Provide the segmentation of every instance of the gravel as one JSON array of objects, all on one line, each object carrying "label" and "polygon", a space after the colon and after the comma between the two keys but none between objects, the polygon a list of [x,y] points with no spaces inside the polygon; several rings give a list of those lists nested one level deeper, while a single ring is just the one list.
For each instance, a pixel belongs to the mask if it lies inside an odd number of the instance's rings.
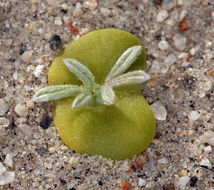
[{"label": "gravel", "polygon": [[[0,5],[0,123],[0,189],[46,189],[79,190],[120,189],[121,183],[134,189],[155,189],[160,190],[168,188],[179,190],[188,189],[209,190],[214,188],[213,158],[214,148],[214,122],[213,118],[214,110],[214,54],[213,43],[214,13],[213,8],[214,4],[212,0],[195,1],[191,0],[140,0],[121,1],[117,0],[106,1],[88,0],[82,1],[48,0],[44,1],[40,0],[21,1],[17,0],[1,0]],[[150,105],[152,105],[157,119],[157,134],[153,142],[142,155],[147,155],[147,160],[141,168],[135,168],[137,156],[121,161],[114,161],[97,156],[81,155],[67,148],[60,138],[52,122],[52,103],[37,104],[31,101],[33,94],[41,88],[47,86],[47,73],[53,59],[68,44],[90,31],[108,27],[119,28],[132,33],[144,43],[147,54],[147,70],[151,75],[151,80],[142,86],[142,93]],[[8,164],[8,156],[13,164]],[[43,118],[48,115],[47,121]],[[56,40],[55,36],[60,36]]]}]

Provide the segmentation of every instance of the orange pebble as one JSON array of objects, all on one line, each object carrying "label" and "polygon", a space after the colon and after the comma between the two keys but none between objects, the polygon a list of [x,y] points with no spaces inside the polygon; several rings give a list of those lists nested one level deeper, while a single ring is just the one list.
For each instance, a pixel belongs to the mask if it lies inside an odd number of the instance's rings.
[{"label": "orange pebble", "polygon": [[132,185],[131,184],[127,182],[124,182],[120,184],[120,188],[123,190],[128,190],[132,188]]}]

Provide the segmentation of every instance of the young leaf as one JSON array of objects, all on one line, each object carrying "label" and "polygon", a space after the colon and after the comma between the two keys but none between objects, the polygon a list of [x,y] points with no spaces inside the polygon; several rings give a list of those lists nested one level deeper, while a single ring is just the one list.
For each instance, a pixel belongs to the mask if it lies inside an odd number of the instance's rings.
[{"label": "young leaf", "polygon": [[76,85],[58,85],[54,86],[49,86],[42,89],[36,92],[33,98],[33,101],[39,102],[43,102],[47,101],[54,100],[71,96],[75,96],[81,93],[83,90],[82,88]]},{"label": "young leaf", "polygon": [[132,84],[142,83],[147,81],[151,78],[150,77],[146,72],[139,70],[140,71],[127,72],[129,73],[124,74],[112,79],[107,82],[109,86],[113,87],[118,86]]},{"label": "young leaf", "polygon": [[88,105],[92,100],[93,96],[92,98],[92,95],[88,94],[81,93],[83,94],[78,95],[74,100],[72,104],[72,108],[81,108]]},{"label": "young leaf", "polygon": [[125,51],[120,57],[115,64],[106,78],[106,82],[115,77],[125,72],[132,64],[137,58],[140,54],[142,50],[142,46],[133,46]]},{"label": "young leaf", "polygon": [[115,101],[116,97],[114,92],[110,86],[106,85],[102,86],[101,87],[101,94],[104,104],[109,105],[111,105],[115,103]]},{"label": "young leaf", "polygon": [[65,64],[70,71],[77,76],[78,79],[82,82],[84,86],[90,90],[93,89],[93,88],[95,84],[95,78],[91,71],[85,66],[78,61],[74,59],[70,58],[72,59],[66,58],[68,59],[63,59],[64,64]]}]

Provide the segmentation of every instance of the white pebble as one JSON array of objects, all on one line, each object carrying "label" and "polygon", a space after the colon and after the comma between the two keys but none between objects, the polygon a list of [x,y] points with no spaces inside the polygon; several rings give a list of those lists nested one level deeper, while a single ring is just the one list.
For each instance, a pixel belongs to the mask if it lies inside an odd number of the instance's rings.
[{"label": "white pebble", "polygon": [[212,167],[212,165],[208,159],[202,159],[200,163],[201,166],[204,166],[208,168],[209,169],[213,168]]},{"label": "white pebble", "polygon": [[160,101],[157,101],[151,105],[152,110],[154,114],[154,117],[158,120],[162,120],[162,121],[166,120],[167,112],[165,108]]},{"label": "white pebble", "polygon": [[163,157],[164,158],[159,159],[158,162],[158,163],[163,164],[167,164],[168,163],[168,159]]},{"label": "white pebble", "polygon": [[210,145],[205,147],[204,148],[204,152],[209,153],[212,151],[212,147]]},{"label": "white pebble", "polygon": [[164,63],[169,66],[173,65],[176,61],[177,59],[175,55],[173,54],[168,55],[165,59],[164,62]]},{"label": "white pebble", "polygon": [[145,180],[141,178],[139,178],[138,185],[141,187],[146,185],[146,180]]},{"label": "white pebble", "polygon": [[5,101],[3,98],[1,99],[0,100],[0,116],[1,116],[5,115],[8,110],[9,110],[9,106]]},{"label": "white pebble", "polygon": [[169,47],[169,45],[167,41],[163,40],[162,40],[158,43],[158,47],[162,50],[167,50]]},{"label": "white pebble", "polygon": [[203,83],[203,87],[202,87],[205,92],[209,91],[210,89],[211,91],[212,86],[212,82],[213,81],[209,80]]},{"label": "white pebble", "polygon": [[82,13],[82,6],[80,2],[77,2],[75,6],[75,9],[73,11],[73,16],[76,17],[81,15]]},{"label": "white pebble", "polygon": [[52,153],[56,152],[56,151],[55,147],[49,147],[48,150],[51,154]]},{"label": "white pebble", "polygon": [[6,171],[6,167],[0,162],[0,176]]},{"label": "white pebble", "polygon": [[214,20],[214,10],[211,14],[211,15]]},{"label": "white pebble", "polygon": [[176,4],[176,0],[163,0],[162,5],[163,8],[168,10],[169,9],[173,8]]},{"label": "white pebble", "polygon": [[18,126],[17,129],[19,130],[25,135],[26,139],[30,139],[32,136],[33,131],[31,127],[25,124],[22,124]]},{"label": "white pebble", "polygon": [[28,63],[30,60],[33,53],[33,51],[25,51],[21,56],[20,58],[22,58],[20,59],[26,63]]},{"label": "white pebble", "polygon": [[169,19],[166,21],[167,25],[170,25],[168,26],[173,27],[175,25],[175,21],[171,19]]},{"label": "white pebble", "polygon": [[160,67],[161,63],[155,60],[152,62],[152,65],[149,71],[151,73],[158,73],[160,71]]},{"label": "white pebble", "polygon": [[151,181],[147,183],[145,187],[146,190],[148,189],[149,190],[153,190],[157,188],[154,186],[156,186],[154,182],[152,181]]},{"label": "white pebble", "polygon": [[179,21],[181,21],[185,18],[187,14],[187,10],[182,10],[179,16]]},{"label": "white pebble", "polygon": [[195,121],[199,119],[200,115],[197,111],[190,111],[188,115],[188,118],[193,121]]},{"label": "white pebble", "polygon": [[0,129],[3,128],[8,127],[10,123],[10,120],[4,117],[0,117]]},{"label": "white pebble", "polygon": [[162,10],[157,14],[156,19],[156,21],[159,22],[163,22],[168,16],[168,12],[166,10]]},{"label": "white pebble", "polygon": [[14,80],[17,80],[18,79],[18,75],[17,71],[15,71],[12,76]]},{"label": "white pebble", "polygon": [[181,59],[188,57],[189,54],[185,52],[183,52],[179,54],[178,58]]},{"label": "white pebble", "polygon": [[196,45],[196,46],[190,49],[190,51],[189,51],[192,56],[194,56],[199,49],[200,49],[200,45]]},{"label": "white pebble", "polygon": [[26,104],[23,104],[19,103],[18,105],[17,103],[14,109],[14,110],[18,115],[23,117],[26,116],[27,116],[28,112],[26,111],[28,111],[26,106],[24,105]]},{"label": "white pebble", "polygon": [[181,189],[185,189],[186,186],[190,179],[190,177],[186,176],[182,176],[184,177],[180,177],[178,183],[178,184]]},{"label": "white pebble", "polygon": [[33,73],[35,75],[33,76],[39,77],[44,67],[44,65],[37,65]]},{"label": "white pebble", "polygon": [[4,175],[0,176],[0,185],[5,185],[9,183],[13,182],[13,181],[15,177],[15,172],[5,172]]},{"label": "white pebble", "polygon": [[4,164],[10,167],[13,167],[13,156],[11,154],[7,154],[4,161]]},{"label": "white pebble", "polygon": [[185,49],[187,40],[186,37],[184,37],[181,35],[177,33],[178,34],[176,34],[173,36],[174,44],[176,48],[182,51]]},{"label": "white pebble", "polygon": [[30,100],[26,102],[26,107],[29,109],[33,109],[35,105],[34,101]]},{"label": "white pebble", "polygon": [[56,17],[54,21],[54,24],[60,26],[62,25],[62,21],[60,17]]},{"label": "white pebble", "polygon": [[207,143],[213,146],[214,146],[214,132],[210,130],[204,133],[204,134],[199,137],[199,140],[203,143]]},{"label": "white pebble", "polygon": [[180,6],[182,6],[184,4],[184,0],[177,0],[177,4]]}]

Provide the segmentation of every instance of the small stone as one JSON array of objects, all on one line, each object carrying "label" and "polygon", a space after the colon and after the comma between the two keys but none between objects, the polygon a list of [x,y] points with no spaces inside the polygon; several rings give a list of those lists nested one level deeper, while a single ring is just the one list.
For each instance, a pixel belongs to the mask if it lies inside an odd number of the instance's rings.
[{"label": "small stone", "polygon": [[30,100],[26,102],[26,107],[29,109],[33,109],[35,105],[34,101]]},{"label": "small stone", "polygon": [[192,56],[194,56],[199,49],[200,49],[200,45],[196,45],[196,46],[190,49],[190,51],[189,51]]},{"label": "small stone", "polygon": [[50,48],[53,50],[55,50],[61,46],[61,39],[59,35],[55,35],[51,38],[50,43]]},{"label": "small stone", "polygon": [[173,27],[175,25],[175,21],[171,19],[169,19],[166,21],[167,25],[170,25],[168,26]]},{"label": "small stone", "polygon": [[0,162],[0,176],[6,171],[6,167]]},{"label": "small stone", "polygon": [[152,181],[151,181],[147,183],[145,187],[145,190],[155,190],[156,188],[156,186],[154,182]]},{"label": "small stone", "polygon": [[156,119],[158,120],[162,120],[162,121],[166,120],[167,112],[165,108],[160,101],[157,101],[151,105],[152,110]]},{"label": "small stone", "polygon": [[202,87],[205,92],[209,91],[210,89],[211,91],[212,86],[212,82],[213,81],[209,80],[203,83],[203,87]]},{"label": "small stone", "polygon": [[101,13],[105,16],[107,16],[111,13],[110,9],[102,7],[103,8],[100,8]]},{"label": "small stone", "polygon": [[177,0],[177,4],[180,6],[182,6],[184,4],[184,0]]},{"label": "small stone", "polygon": [[13,167],[13,156],[11,154],[7,154],[4,161],[4,164],[8,166],[9,167]]},{"label": "small stone", "polygon": [[211,14],[211,15],[214,20],[214,10]]},{"label": "small stone", "polygon": [[127,182],[122,182],[124,183],[120,183],[120,186],[121,190],[128,190],[132,188],[132,185],[131,184]]},{"label": "small stone", "polygon": [[176,34],[173,36],[174,44],[176,48],[182,51],[185,49],[187,40],[186,37],[184,37],[177,33],[178,34]]},{"label": "small stone", "polygon": [[80,2],[77,2],[75,6],[75,9],[73,11],[73,16],[76,17],[81,15],[82,13],[82,6]]},{"label": "small stone", "polygon": [[177,57],[173,54],[171,54],[167,56],[164,61],[165,64],[170,67],[172,65],[177,61]]},{"label": "small stone", "polygon": [[33,73],[35,77],[37,77],[38,78],[42,72],[42,71],[44,67],[44,65],[37,65]]},{"label": "small stone", "polygon": [[46,155],[47,149],[45,147],[41,146],[42,147],[38,147],[36,150],[37,153],[43,156],[45,153]]},{"label": "small stone", "polygon": [[194,133],[194,131],[193,130],[189,130],[188,133],[189,135],[193,135]]},{"label": "small stone", "polygon": [[1,116],[5,115],[8,110],[9,110],[9,106],[5,101],[3,98],[1,99],[0,100],[0,116]]},{"label": "small stone", "polygon": [[25,124],[20,124],[22,125],[18,125],[17,129],[19,130],[25,135],[26,139],[31,139],[33,131],[31,127]]},{"label": "small stone", "polygon": [[61,184],[64,185],[67,183],[64,179],[60,178],[59,179]]},{"label": "small stone", "polygon": [[206,169],[211,169],[212,167],[212,165],[208,159],[202,159],[200,163],[200,166],[203,167],[208,168]]},{"label": "small stone", "polygon": [[28,110],[25,104],[23,104],[19,103],[18,105],[17,103],[14,109],[14,110],[19,116],[23,117],[27,116],[28,112]]},{"label": "small stone", "polygon": [[84,5],[86,8],[93,10],[97,8],[98,4],[97,0],[87,0]]},{"label": "small stone", "polygon": [[212,147],[210,145],[205,147],[204,148],[204,152],[209,153],[212,151]]},{"label": "small stone", "polygon": [[188,176],[182,176],[184,177],[180,177],[178,183],[178,184],[181,189],[185,189],[186,186],[190,179]]},{"label": "small stone", "polygon": [[167,9],[167,10],[171,9],[176,6],[176,0],[163,0],[162,7],[163,9]]},{"label": "small stone", "polygon": [[199,140],[203,143],[207,143],[213,146],[214,146],[214,132],[210,130],[204,133],[204,134],[199,137]]},{"label": "small stone", "polygon": [[162,10],[157,14],[156,19],[156,21],[159,22],[163,22],[168,16],[168,12],[166,10]]},{"label": "small stone", "polygon": [[56,151],[55,147],[49,147],[48,150],[50,153],[55,153]]},{"label": "small stone", "polygon": [[4,117],[0,117],[0,129],[3,128],[8,127],[10,123],[10,120]]},{"label": "small stone", "polygon": [[180,29],[181,31],[185,31],[189,29],[189,26],[186,20],[184,18],[180,23]]},{"label": "small stone", "polygon": [[47,129],[50,125],[52,121],[52,120],[49,115],[45,115],[42,119],[41,124],[40,122],[40,126],[44,129]]},{"label": "small stone", "polygon": [[14,181],[15,176],[15,172],[5,172],[4,175],[0,176],[0,185],[5,185]]},{"label": "small stone", "polygon": [[15,71],[12,76],[15,81],[18,79],[18,73],[19,72]]},{"label": "small stone", "polygon": [[169,45],[167,41],[163,40],[162,40],[158,43],[158,47],[162,50],[167,50],[169,47]]},{"label": "small stone", "polygon": [[187,170],[182,170],[181,173],[182,176],[186,176],[187,174]]},{"label": "small stone", "polygon": [[178,58],[181,59],[188,58],[189,54],[184,52],[183,52],[179,54]]},{"label": "small stone", "polygon": [[64,2],[61,6],[62,9],[64,10],[68,10],[68,5],[65,3]]},{"label": "small stone", "polygon": [[190,111],[188,115],[188,118],[193,121],[195,121],[199,119],[200,115],[197,111]]},{"label": "small stone", "polygon": [[141,187],[146,185],[146,180],[145,180],[141,178],[139,178],[138,183],[139,186]]},{"label": "small stone", "polygon": [[160,67],[161,63],[156,60],[155,59],[152,63],[152,65],[149,71],[151,73],[158,73],[160,71]]},{"label": "small stone", "polygon": [[190,178],[190,187],[194,187],[198,179],[196,176],[194,176]]},{"label": "small stone", "polygon": [[60,149],[64,151],[69,149],[68,148],[68,147],[63,145],[61,145]]},{"label": "small stone", "polygon": [[167,164],[168,163],[168,159],[166,158],[162,158],[158,160],[158,163],[163,164]]},{"label": "small stone", "polygon": [[62,21],[60,17],[56,17],[54,21],[54,24],[60,26],[62,25]]},{"label": "small stone", "polygon": [[23,62],[28,63],[30,60],[33,53],[33,51],[25,51],[20,57]]}]

